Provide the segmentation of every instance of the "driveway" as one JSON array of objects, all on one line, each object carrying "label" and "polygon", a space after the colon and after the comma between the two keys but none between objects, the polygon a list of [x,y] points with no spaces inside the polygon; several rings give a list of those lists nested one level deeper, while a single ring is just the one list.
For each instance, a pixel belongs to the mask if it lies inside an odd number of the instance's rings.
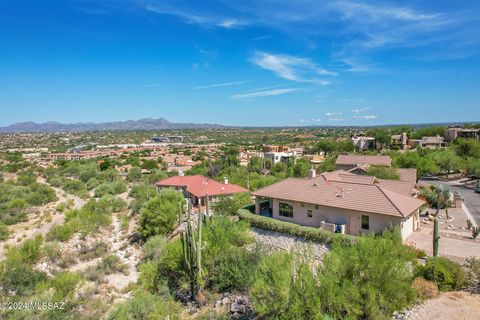
[{"label": "driveway", "polygon": [[458,192],[462,196],[464,200],[464,204],[475,220],[478,226],[480,223],[480,194],[474,192],[472,188],[463,185],[456,181],[443,181],[436,178],[423,178],[418,181],[421,182],[437,185],[445,185],[449,187],[452,192]]}]

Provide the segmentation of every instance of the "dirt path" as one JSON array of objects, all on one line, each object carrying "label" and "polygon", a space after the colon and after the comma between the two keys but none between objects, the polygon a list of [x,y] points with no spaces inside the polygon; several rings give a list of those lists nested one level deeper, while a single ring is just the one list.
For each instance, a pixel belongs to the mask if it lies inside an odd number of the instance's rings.
[{"label": "dirt path", "polygon": [[407,318],[410,320],[449,320],[453,319],[457,320],[466,319],[470,320],[473,319],[478,319],[480,314],[480,296],[462,292],[450,292],[448,293],[444,293],[437,297],[426,301],[412,317]]},{"label": "dirt path", "polygon": [[113,225],[112,237],[109,237],[108,240],[111,246],[111,252],[120,258],[123,263],[128,266],[128,275],[117,273],[109,275],[106,278],[109,283],[120,290],[126,287],[131,282],[136,282],[138,278],[137,265],[141,252],[134,247],[130,245],[127,233],[122,232],[120,220],[117,213],[112,214],[112,227]]},{"label": "dirt path", "polygon": [[[40,226],[36,226],[38,222],[34,221],[39,219],[39,214],[29,214],[27,221],[10,226],[9,229],[14,237],[0,243],[0,260],[5,259],[5,251],[4,249],[6,245],[11,247],[22,243],[26,240],[36,237],[38,235],[46,235],[54,225],[61,224],[66,220],[64,214],[56,211],[56,206],[60,203],[68,201],[69,199],[73,199],[73,209],[79,209],[84,205],[85,201],[77,196],[71,195],[62,190],[62,189],[51,186],[55,190],[58,200],[48,204],[39,208],[44,214],[48,211],[57,213],[51,215],[51,222],[42,221]],[[42,178],[38,178],[38,183],[49,184]]]}]

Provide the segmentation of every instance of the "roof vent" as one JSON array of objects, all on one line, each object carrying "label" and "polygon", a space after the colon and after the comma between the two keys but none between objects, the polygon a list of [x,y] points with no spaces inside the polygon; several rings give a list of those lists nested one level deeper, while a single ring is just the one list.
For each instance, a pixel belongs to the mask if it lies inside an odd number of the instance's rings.
[{"label": "roof vent", "polygon": [[318,183],[314,183],[313,185],[314,187],[318,187],[320,185]]}]

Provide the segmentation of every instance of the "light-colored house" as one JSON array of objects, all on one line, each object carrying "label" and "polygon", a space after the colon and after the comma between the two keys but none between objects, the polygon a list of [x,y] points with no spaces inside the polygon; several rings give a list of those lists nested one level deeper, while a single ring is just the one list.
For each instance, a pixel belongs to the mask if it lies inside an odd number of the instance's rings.
[{"label": "light-colored house", "polygon": [[287,164],[289,164],[288,163],[290,159],[294,159],[296,155],[296,151],[294,150],[290,150],[288,146],[264,146],[263,149],[263,155],[265,159],[269,159],[272,163],[272,165],[274,165],[281,162]]},{"label": "light-colored house", "polygon": [[480,129],[476,128],[453,127],[452,127],[448,127],[450,128],[446,128],[444,134],[445,142],[451,142],[458,138],[469,138],[479,140],[480,138]]},{"label": "light-colored house", "polygon": [[204,204],[208,193],[209,201],[214,201],[221,196],[228,196],[237,193],[248,192],[248,190],[240,186],[233,184],[229,184],[228,180],[226,177],[223,184],[204,176],[199,175],[187,176],[180,175],[178,176],[174,176],[158,181],[155,185],[159,190],[163,188],[174,188],[181,191],[185,196],[191,200],[193,205]]},{"label": "light-colored house", "polygon": [[399,226],[403,240],[420,227],[419,209],[425,202],[414,196],[415,183],[404,181],[384,180],[369,176],[360,176],[341,170],[316,176],[312,171],[308,179],[301,179],[289,178],[251,193],[256,197],[255,213],[270,216],[275,219],[296,223],[301,225],[320,228],[355,235],[370,233],[380,233],[386,229]]},{"label": "light-colored house", "polygon": [[356,150],[361,151],[374,150],[376,147],[376,139],[373,137],[359,136],[355,136],[357,137],[352,137],[352,142]]}]

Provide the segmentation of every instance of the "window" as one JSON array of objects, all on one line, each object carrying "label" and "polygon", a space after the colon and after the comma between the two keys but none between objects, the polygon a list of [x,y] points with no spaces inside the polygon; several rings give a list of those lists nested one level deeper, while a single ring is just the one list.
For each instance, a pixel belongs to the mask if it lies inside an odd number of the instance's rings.
[{"label": "window", "polygon": [[313,210],[312,209],[308,209],[307,211],[307,215],[310,219],[311,218],[313,214]]},{"label": "window", "polygon": [[280,202],[279,205],[279,215],[284,217],[293,218],[293,205],[289,203]]},{"label": "window", "polygon": [[362,225],[362,229],[367,230],[369,230],[369,216],[363,215],[362,215],[361,219]]}]

